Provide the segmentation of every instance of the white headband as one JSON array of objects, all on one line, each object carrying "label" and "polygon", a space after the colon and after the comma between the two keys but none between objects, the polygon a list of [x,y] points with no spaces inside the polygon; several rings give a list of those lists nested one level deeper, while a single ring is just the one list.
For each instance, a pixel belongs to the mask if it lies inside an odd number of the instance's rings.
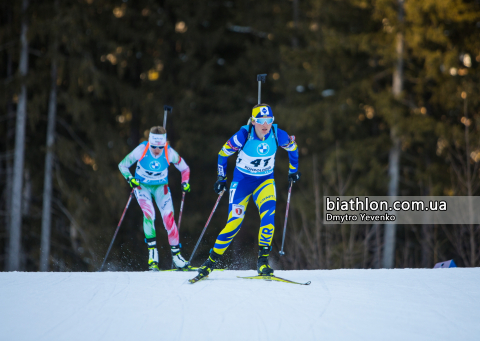
[{"label": "white headband", "polygon": [[164,146],[166,143],[166,134],[156,134],[150,133],[149,136],[149,144],[155,146]]}]

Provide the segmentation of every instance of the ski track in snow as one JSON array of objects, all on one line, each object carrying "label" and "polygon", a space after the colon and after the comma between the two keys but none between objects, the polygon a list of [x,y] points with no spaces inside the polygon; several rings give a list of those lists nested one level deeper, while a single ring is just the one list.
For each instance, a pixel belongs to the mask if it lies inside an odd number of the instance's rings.
[{"label": "ski track in snow", "polygon": [[220,271],[211,273],[208,279],[191,285],[186,281],[195,276],[195,272],[162,272],[44,273],[6,272],[0,273],[0,341],[113,340],[263,340],[349,340],[479,340],[480,324],[477,320],[480,313],[480,268],[452,268],[454,269],[327,270],[275,271],[278,276],[300,282],[312,281],[310,286],[237,278],[235,276],[252,276],[256,271]]}]

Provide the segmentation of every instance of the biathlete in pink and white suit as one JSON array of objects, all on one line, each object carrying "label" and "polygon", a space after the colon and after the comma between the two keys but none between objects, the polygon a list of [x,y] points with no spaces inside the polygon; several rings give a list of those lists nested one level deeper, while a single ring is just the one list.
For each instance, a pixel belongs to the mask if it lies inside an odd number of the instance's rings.
[{"label": "biathlete in pink and white suit", "polygon": [[[135,195],[144,215],[143,222],[143,227],[149,252],[148,268],[153,271],[158,271],[158,252],[156,246],[155,213],[152,197],[154,197],[162,217],[165,228],[168,233],[168,239],[171,249],[174,265],[181,270],[189,267],[189,263],[181,256],[178,230],[174,218],[174,212],[170,190],[168,186],[168,167],[171,162],[181,172],[182,190],[190,193],[189,177],[191,171],[186,163],[172,147],[168,145],[166,131],[162,126],[155,126],[150,129],[149,140],[140,144],[119,163],[119,170],[134,190]],[[137,161],[135,176],[131,175],[129,168]]]},{"label": "biathlete in pink and white suit", "polygon": [[274,221],[276,202],[276,196],[275,183],[273,175],[276,151],[279,146],[287,151],[289,156],[289,180],[295,182],[299,179],[301,174],[298,170],[298,150],[294,136],[290,136],[273,124],[274,118],[270,106],[266,104],[258,104],[252,110],[251,124],[244,126],[226,142],[218,156],[218,179],[213,188],[217,194],[226,189],[226,174],[227,158],[236,152],[238,153],[235,169],[229,192],[229,210],[227,223],[224,229],[219,234],[208,259],[199,269],[199,277],[205,277],[215,268],[215,264],[222,256],[241,227],[249,199],[252,195],[259,212],[260,216],[260,227],[258,239],[259,249],[257,268],[259,275],[272,275],[273,271],[268,262],[268,258],[275,228]]}]

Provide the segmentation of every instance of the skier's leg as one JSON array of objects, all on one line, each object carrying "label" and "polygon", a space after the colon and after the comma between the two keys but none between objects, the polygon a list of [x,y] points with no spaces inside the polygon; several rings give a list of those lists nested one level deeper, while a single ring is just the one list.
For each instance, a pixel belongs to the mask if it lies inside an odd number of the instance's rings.
[{"label": "skier's leg", "polygon": [[182,257],[180,251],[181,245],[179,242],[179,234],[177,226],[174,219],[174,211],[171,194],[168,185],[159,186],[154,193],[155,200],[162,216],[164,226],[168,234],[168,240],[170,245],[174,264],[178,268],[184,268],[188,266],[188,262]]},{"label": "skier's leg", "polygon": [[275,183],[273,179],[268,179],[261,184],[253,193],[253,197],[258,208],[261,219],[259,234],[259,253],[257,267],[259,274],[265,275],[269,275],[273,274],[273,269],[269,266],[268,261],[269,252],[271,249],[271,245],[275,228],[274,226],[274,222],[276,203],[276,196]]},{"label": "skier's leg", "polygon": [[266,246],[270,247],[272,241],[275,228],[274,223],[275,212],[276,204],[276,196],[275,183],[273,179],[268,179],[261,184],[253,193],[253,198],[258,208],[261,220],[260,224],[259,237],[259,246]]},{"label": "skier's leg", "polygon": [[251,193],[252,193],[251,186],[247,181],[236,182],[235,176],[230,186],[229,206],[229,210],[227,224],[217,237],[214,247],[211,252],[208,259],[205,261],[199,269],[199,276],[208,276],[211,271],[215,268],[215,264],[219,260],[226,250],[235,236],[240,230]]},{"label": "skier's leg", "polygon": [[143,221],[143,225],[145,236],[147,239],[156,237],[155,226],[154,227],[155,215],[155,210],[154,208],[151,194],[147,186],[142,185],[142,189],[136,188],[135,191],[135,195],[144,215]]},{"label": "skier's leg", "polygon": [[179,235],[177,227],[174,218],[174,212],[171,194],[168,185],[161,185],[155,190],[154,195],[155,199],[163,220],[164,226],[168,234],[168,240],[170,245],[179,245]]},{"label": "skier's leg", "polygon": [[149,269],[154,271],[159,270],[158,265],[158,252],[156,246],[156,235],[154,223],[155,219],[155,212],[150,191],[144,184],[141,189],[137,188],[134,192],[137,200],[142,210],[144,216],[143,219],[143,223],[144,233],[146,238],[145,240],[148,245],[149,257],[148,263]]},{"label": "skier's leg", "polygon": [[226,250],[240,229],[244,219],[245,213],[251,193],[246,186],[239,187],[237,182],[232,182],[230,187],[229,208],[227,223],[226,225],[217,237],[213,250],[217,255],[223,255]]}]

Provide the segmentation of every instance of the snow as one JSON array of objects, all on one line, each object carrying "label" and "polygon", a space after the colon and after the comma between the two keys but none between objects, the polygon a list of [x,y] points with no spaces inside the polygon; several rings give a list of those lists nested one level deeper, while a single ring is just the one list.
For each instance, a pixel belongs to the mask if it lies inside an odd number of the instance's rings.
[{"label": "snow", "polygon": [[235,276],[253,276],[255,271],[214,271],[208,279],[192,285],[187,282],[196,272],[161,272],[45,273],[7,272],[0,273],[0,340],[83,340],[303,340],[478,340],[480,333],[480,289],[480,268],[449,268],[451,269],[328,270],[276,271],[277,276],[301,282],[312,281],[308,286],[258,280],[240,279]]}]

